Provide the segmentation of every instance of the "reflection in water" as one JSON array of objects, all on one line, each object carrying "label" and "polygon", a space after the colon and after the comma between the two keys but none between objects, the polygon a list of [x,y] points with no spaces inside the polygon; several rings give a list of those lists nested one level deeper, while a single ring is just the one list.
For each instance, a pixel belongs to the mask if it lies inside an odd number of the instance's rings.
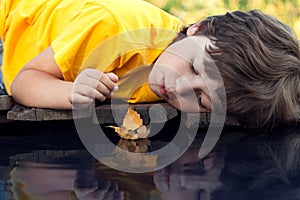
[{"label": "reflection in water", "polygon": [[[226,130],[214,150],[203,159],[199,159],[198,155],[201,138],[197,138],[191,147],[175,162],[163,169],[151,173],[137,174],[126,173],[114,170],[98,162],[70,164],[62,163],[51,164],[31,162],[18,162],[11,172],[12,189],[15,199],[51,199],[55,200],[80,199],[88,200],[99,199],[164,199],[168,200],[185,199],[239,200],[294,199],[300,199],[300,135],[299,128],[291,128],[286,130],[282,130],[269,134],[259,134]],[[120,149],[140,153],[150,151],[156,141],[144,140],[131,141],[120,140],[118,144]]]},{"label": "reflection in water", "polygon": [[220,179],[223,184],[224,185],[212,194],[213,199],[241,199],[245,200],[260,199],[264,199],[281,200],[286,199],[293,200],[300,199],[300,135],[299,128],[292,129],[280,131],[271,135],[265,136],[252,136],[228,146],[228,152],[224,159],[225,166],[221,173]]},{"label": "reflection in water", "polygon": [[180,200],[185,198],[190,199],[209,199],[210,194],[216,189],[222,185],[218,178],[223,167],[223,158],[219,157],[216,153],[212,153],[208,154],[206,158],[201,160],[197,158],[199,149],[189,149],[182,157],[170,166],[164,169],[157,171],[154,175],[154,182],[156,186],[161,192],[163,199],[169,199]]},{"label": "reflection in water", "polygon": [[[154,154],[155,155],[148,155],[142,154],[148,152],[149,149],[151,149],[151,141],[147,139],[131,140],[120,139],[116,146],[115,150],[113,151],[114,155],[101,159],[106,162],[105,163],[109,164],[109,166],[114,166],[117,168],[118,165],[132,167],[141,168],[148,168],[152,169],[156,167],[157,165],[157,160],[158,156]],[[140,154],[131,154],[133,153],[142,153]],[[118,160],[115,159],[116,156],[118,156]]]},{"label": "reflection in water", "polygon": [[67,167],[63,165],[35,163],[20,163],[11,171],[11,178],[13,187],[12,190],[16,199],[24,200],[31,199],[50,199],[57,200],[78,199],[88,200],[99,199],[109,199],[113,200],[122,199],[122,193],[119,189],[117,183],[107,180],[97,178],[96,171],[90,167],[86,166],[82,168]]},{"label": "reflection in water", "polygon": [[123,153],[117,149],[120,149],[118,148],[125,150],[129,152],[141,153],[145,153],[147,152],[149,147],[151,147],[151,141],[148,139],[134,140],[130,140],[120,139],[118,143],[117,144],[116,153]]},{"label": "reflection in water", "polygon": [[287,199],[292,200],[300,199],[300,135],[299,128],[292,128],[287,130],[283,130],[266,135],[259,135],[251,133],[235,142],[229,141],[221,143],[205,158],[200,160],[196,158],[197,151],[190,149],[176,162],[167,168],[159,171],[154,174],[154,182],[156,186],[162,193],[164,199],[182,199],[187,196],[189,199],[236,200],[283,200]]}]

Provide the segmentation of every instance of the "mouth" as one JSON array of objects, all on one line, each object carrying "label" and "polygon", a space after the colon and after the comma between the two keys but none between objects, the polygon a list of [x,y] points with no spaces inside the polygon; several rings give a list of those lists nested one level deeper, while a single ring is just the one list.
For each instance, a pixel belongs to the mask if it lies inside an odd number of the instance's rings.
[{"label": "mouth", "polygon": [[161,94],[162,95],[166,98],[170,97],[168,96],[168,92],[165,86],[165,79],[163,78],[159,83],[159,91]]}]

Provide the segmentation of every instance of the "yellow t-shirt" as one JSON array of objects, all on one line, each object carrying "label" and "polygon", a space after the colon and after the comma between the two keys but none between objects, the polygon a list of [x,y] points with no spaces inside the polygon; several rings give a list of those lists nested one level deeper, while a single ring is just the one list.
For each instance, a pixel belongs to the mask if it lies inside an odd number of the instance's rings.
[{"label": "yellow t-shirt", "polygon": [[[141,71],[146,72],[149,67],[174,38],[182,27],[182,22],[177,18],[146,2],[139,0],[36,0],[0,0],[0,31],[4,49],[2,70],[4,82],[7,90],[10,95],[10,85],[22,67],[46,48],[51,45],[55,53],[54,57],[63,74],[64,80],[73,82],[78,73],[85,68],[95,68],[104,72],[115,72],[120,78],[119,86],[126,91],[121,90],[115,96],[129,101],[133,103],[152,101],[159,99],[150,89],[147,83],[147,74],[139,76]],[[131,88],[138,89],[135,91]]]}]

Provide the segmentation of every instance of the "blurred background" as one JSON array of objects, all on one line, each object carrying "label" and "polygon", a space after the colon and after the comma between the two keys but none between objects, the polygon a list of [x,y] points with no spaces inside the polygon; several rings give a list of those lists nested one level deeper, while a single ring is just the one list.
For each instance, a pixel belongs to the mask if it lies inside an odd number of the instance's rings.
[{"label": "blurred background", "polygon": [[187,24],[192,23],[203,19],[209,16],[214,15],[218,15],[223,14],[229,11],[241,10],[246,11],[253,9],[258,9],[277,18],[288,25],[293,28],[297,35],[300,41],[300,0],[145,0],[178,17],[183,20]]}]

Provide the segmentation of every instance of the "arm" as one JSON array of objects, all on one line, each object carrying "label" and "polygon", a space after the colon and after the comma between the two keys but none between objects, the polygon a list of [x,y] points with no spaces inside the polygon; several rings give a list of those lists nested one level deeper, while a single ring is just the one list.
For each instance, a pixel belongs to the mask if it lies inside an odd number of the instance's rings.
[{"label": "arm", "polygon": [[110,73],[105,75],[101,72],[91,69],[83,71],[76,79],[74,83],[65,81],[64,82],[62,73],[54,59],[54,53],[53,48],[49,47],[41,53],[23,67],[12,83],[11,88],[12,95],[15,100],[21,104],[30,107],[48,108],[57,109],[71,109],[73,103],[90,103],[95,97],[101,101],[103,101],[108,97],[109,97],[116,86],[115,82],[119,79],[114,74]]},{"label": "arm", "polygon": [[62,74],[54,59],[54,53],[51,47],[50,46],[32,60],[26,64],[18,74],[14,80],[11,86],[11,90],[13,98],[19,103],[26,106],[31,107],[47,108],[68,109],[72,108],[71,104],[68,100],[68,95],[72,88],[72,82],[67,82],[62,80]]}]

